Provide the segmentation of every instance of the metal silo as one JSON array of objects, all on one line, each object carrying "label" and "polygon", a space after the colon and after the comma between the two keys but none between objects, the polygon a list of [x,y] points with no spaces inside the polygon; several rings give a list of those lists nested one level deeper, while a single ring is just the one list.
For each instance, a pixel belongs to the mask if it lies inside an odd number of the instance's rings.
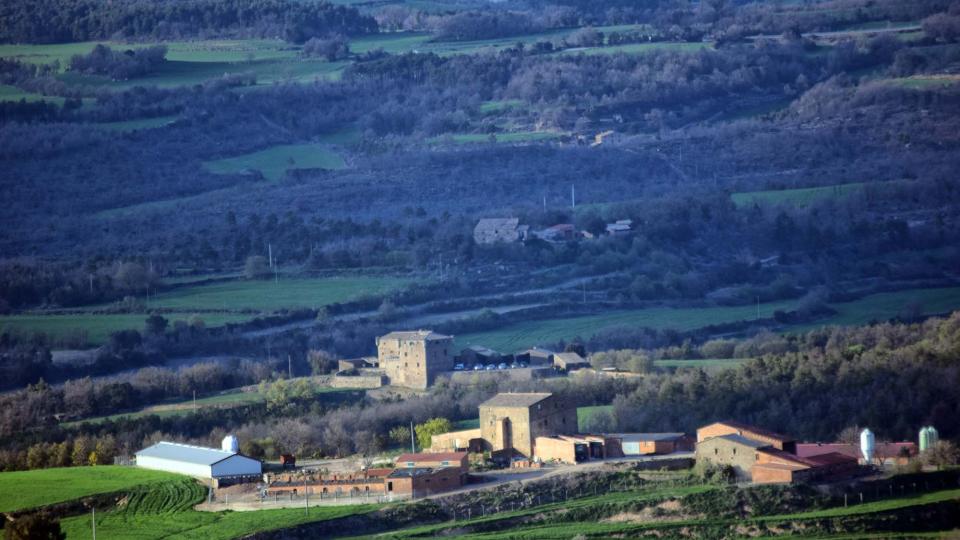
[{"label": "metal silo", "polygon": [[923,452],[930,448],[929,431],[929,427],[922,427],[919,433],[919,448],[921,452]]},{"label": "metal silo", "polygon": [[869,428],[865,428],[860,435],[860,447],[861,453],[866,463],[868,464],[872,463],[875,447],[875,436]]},{"label": "metal silo", "polygon": [[931,425],[927,427],[928,448],[932,448],[936,445],[939,440],[939,435],[937,430]]},{"label": "metal silo", "polygon": [[238,453],[239,451],[239,442],[237,437],[233,435],[227,435],[222,441],[222,450],[227,452]]}]

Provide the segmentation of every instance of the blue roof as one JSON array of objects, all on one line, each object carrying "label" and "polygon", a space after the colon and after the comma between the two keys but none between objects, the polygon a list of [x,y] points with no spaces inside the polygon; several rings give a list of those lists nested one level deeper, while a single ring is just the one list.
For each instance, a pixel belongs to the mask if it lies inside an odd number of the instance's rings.
[{"label": "blue roof", "polygon": [[136,453],[137,457],[143,456],[201,465],[212,465],[225,459],[238,454],[233,452],[216,449],[169,442],[159,442]]}]

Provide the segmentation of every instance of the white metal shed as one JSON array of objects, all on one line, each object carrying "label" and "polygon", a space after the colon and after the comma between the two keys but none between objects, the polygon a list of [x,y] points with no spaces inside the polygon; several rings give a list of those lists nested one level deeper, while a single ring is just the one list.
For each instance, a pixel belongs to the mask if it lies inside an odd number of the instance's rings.
[{"label": "white metal shed", "polygon": [[235,452],[169,442],[160,442],[136,453],[136,464],[140,467],[177,473],[206,479],[240,476],[261,475],[262,465],[260,461],[252,459]]}]

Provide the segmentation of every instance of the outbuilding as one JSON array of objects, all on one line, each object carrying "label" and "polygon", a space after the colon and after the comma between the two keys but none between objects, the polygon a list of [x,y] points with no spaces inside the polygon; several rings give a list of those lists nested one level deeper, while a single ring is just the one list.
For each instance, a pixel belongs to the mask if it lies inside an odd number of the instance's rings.
[{"label": "outbuilding", "polygon": [[209,448],[170,442],[160,442],[136,453],[136,465],[143,468],[177,473],[204,479],[214,479],[259,476],[262,472],[262,465],[260,461],[244,456],[237,452],[229,450]]}]

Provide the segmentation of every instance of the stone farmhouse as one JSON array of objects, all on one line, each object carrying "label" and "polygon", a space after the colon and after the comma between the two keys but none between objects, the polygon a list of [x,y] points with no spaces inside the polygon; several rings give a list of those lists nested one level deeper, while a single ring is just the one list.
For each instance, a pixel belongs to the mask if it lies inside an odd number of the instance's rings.
[{"label": "stone farmhouse", "polygon": [[529,231],[529,226],[525,225],[519,225],[519,218],[486,218],[479,220],[474,229],[474,241],[478,244],[485,245],[500,243],[509,243],[526,240],[527,235]]},{"label": "stone farmhouse", "polygon": [[392,385],[418,389],[427,389],[435,381],[437,374],[452,370],[454,358],[452,354],[453,337],[425,330],[392,332],[377,338],[378,364]]}]

